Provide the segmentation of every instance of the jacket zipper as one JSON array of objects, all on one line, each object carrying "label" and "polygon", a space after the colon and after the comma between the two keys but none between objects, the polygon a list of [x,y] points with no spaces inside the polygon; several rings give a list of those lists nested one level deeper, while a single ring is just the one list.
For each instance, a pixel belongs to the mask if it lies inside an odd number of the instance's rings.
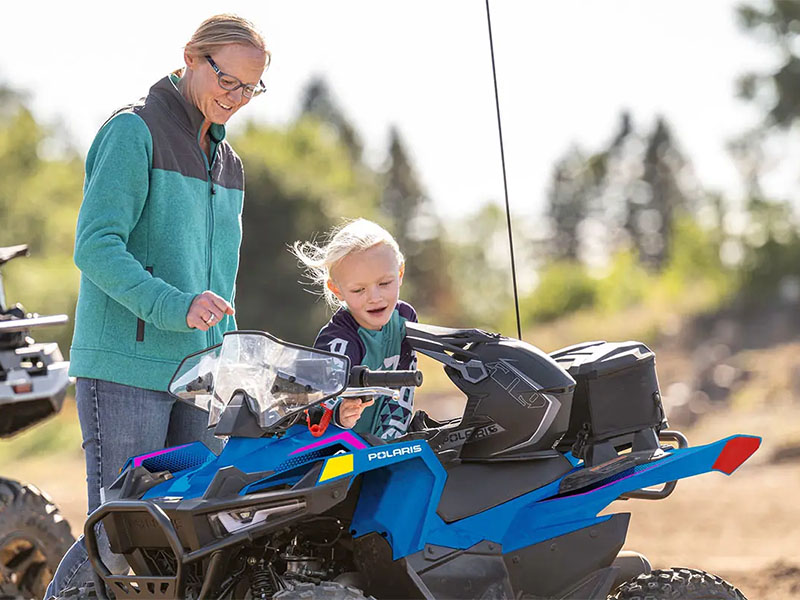
[{"label": "jacket zipper", "polygon": [[[213,156],[210,163],[207,154],[202,150],[202,146],[199,147],[201,151],[208,175],[209,188],[207,229],[208,237],[207,263],[208,267],[206,289],[211,290],[212,258],[212,246],[214,227],[214,212],[213,199],[216,192],[215,189],[212,170],[213,162]],[[214,336],[211,328],[206,331],[207,345],[212,347]],[[216,152],[216,146],[210,146],[213,150],[215,158]]]}]

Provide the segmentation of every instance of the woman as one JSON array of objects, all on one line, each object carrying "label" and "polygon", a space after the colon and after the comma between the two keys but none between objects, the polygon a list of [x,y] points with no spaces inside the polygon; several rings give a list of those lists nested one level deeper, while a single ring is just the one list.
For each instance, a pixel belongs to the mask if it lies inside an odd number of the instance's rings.
[{"label": "woman", "polygon": [[[207,415],[175,400],[166,393],[168,382],[183,357],[220,341],[224,332],[235,328],[233,300],[239,255],[243,193],[242,163],[224,138],[227,119],[265,89],[261,78],[271,59],[263,38],[250,22],[232,15],[216,15],[202,23],[184,49],[185,67],[158,81],[140,102],[120,109],[100,129],[87,155],[84,195],[78,220],[74,258],[82,274],[71,354],[70,374],[77,377],[76,398],[85,451],[90,512],[97,508],[127,457],[200,439],[216,451],[221,445],[206,429]],[[82,537],[65,555],[48,590],[47,597],[93,580]],[[103,544],[103,558],[109,568],[124,572],[126,565]]]}]

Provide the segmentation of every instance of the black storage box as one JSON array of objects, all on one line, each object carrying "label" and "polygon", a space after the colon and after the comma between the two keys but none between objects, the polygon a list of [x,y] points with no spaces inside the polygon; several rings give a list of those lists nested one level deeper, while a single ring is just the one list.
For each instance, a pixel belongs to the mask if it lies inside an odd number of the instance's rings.
[{"label": "black storage box", "polygon": [[633,341],[613,343],[595,341],[568,347],[552,353],[551,357],[576,380],[568,431],[560,443],[561,448],[572,446],[583,430],[584,441],[588,443],[600,442],[631,433],[648,429],[661,430],[666,424],[655,368],[655,355],[646,345]]}]

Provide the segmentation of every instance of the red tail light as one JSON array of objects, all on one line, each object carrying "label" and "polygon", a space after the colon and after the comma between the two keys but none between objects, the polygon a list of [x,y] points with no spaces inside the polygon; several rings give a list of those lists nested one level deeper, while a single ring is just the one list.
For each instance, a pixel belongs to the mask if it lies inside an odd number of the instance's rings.
[{"label": "red tail light", "polygon": [[758,437],[748,436],[740,436],[728,441],[722,451],[717,458],[712,468],[730,475],[757,450],[762,440]]}]

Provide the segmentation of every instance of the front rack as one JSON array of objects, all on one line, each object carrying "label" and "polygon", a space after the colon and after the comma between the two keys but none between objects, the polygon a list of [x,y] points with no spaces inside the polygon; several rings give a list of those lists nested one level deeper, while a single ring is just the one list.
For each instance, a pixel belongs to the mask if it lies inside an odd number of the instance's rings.
[{"label": "front rack", "polygon": [[[222,563],[230,557],[224,550],[238,546],[243,546],[308,514],[318,514],[345,499],[351,478],[346,477],[321,485],[307,488],[308,482],[317,480],[321,464],[311,469],[307,476],[291,489],[269,494],[272,500],[285,500],[295,497],[305,500],[303,506],[290,513],[276,516],[258,524],[214,541],[194,550],[186,550],[178,534],[174,523],[161,506],[149,500],[117,500],[104,503],[89,516],[84,527],[84,536],[88,556],[93,569],[98,598],[102,600],[108,600],[105,592],[107,586],[118,600],[136,599],[151,600],[158,598],[185,598],[188,566],[206,558],[210,558],[197,600],[207,599],[216,588],[222,576]],[[162,532],[175,558],[175,573],[171,576],[141,575],[114,575],[101,559],[97,539],[98,526],[113,513],[147,513]],[[257,496],[241,496],[242,502],[255,501]],[[229,501],[216,507],[229,509],[233,506]],[[214,512],[205,507],[203,514]]]},{"label": "front rack", "polygon": [[[107,600],[105,593],[105,585],[112,589],[117,598],[135,598],[150,599],[170,597],[175,598],[183,597],[185,582],[183,571],[185,565],[209,554],[205,552],[191,558],[192,553],[186,554],[172,522],[161,507],[153,503],[139,500],[120,500],[106,503],[91,514],[84,525],[84,535],[88,556],[93,567],[98,597],[102,600]],[[176,571],[173,577],[117,575],[112,574],[100,557],[95,527],[107,516],[114,512],[147,512],[162,530],[176,558]]]}]

